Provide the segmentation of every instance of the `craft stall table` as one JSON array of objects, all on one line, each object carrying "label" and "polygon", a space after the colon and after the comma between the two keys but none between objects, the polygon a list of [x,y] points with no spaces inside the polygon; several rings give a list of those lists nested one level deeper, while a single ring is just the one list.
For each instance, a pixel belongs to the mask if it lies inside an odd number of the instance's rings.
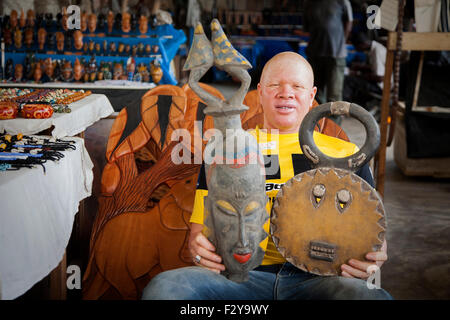
[{"label": "craft stall table", "polygon": [[66,258],[65,251],[71,236],[76,214],[82,214],[83,200],[91,195],[93,179],[93,164],[86,149],[82,138],[72,136],[84,133],[84,130],[95,122],[112,114],[114,110],[105,95],[93,94],[68,105],[73,110],[69,113],[54,113],[52,117],[47,119],[24,119],[0,120],[0,132],[6,131],[10,134],[22,133],[26,135],[32,135],[53,127],[50,138],[55,138],[75,141],[76,149],[61,151],[65,157],[56,162],[48,161],[44,164],[45,170],[39,165],[31,169],[25,168],[15,171],[0,171],[0,192],[2,199],[0,214],[0,299],[15,299],[23,294],[50,273],[50,298],[66,298]]},{"label": "craft stall table", "polygon": [[[15,171],[6,171],[0,172],[0,193],[2,197],[2,208],[0,212],[0,290],[1,299],[14,299],[20,296],[45,277],[62,262],[65,263],[65,250],[71,236],[73,223],[81,200],[91,195],[93,176],[93,164],[84,145],[84,140],[78,137],[68,137],[63,139],[75,141],[76,150],[63,151],[64,157],[57,162],[49,161],[45,162],[45,174],[42,167],[38,166],[31,169],[25,168]],[[61,273],[67,271],[62,267]]]},{"label": "craft stall table", "polygon": [[104,80],[91,83],[69,83],[59,82],[38,84],[34,83],[0,83],[0,88],[22,88],[45,89],[54,89],[89,90],[94,94],[107,96],[109,103],[113,108],[115,112],[119,112],[123,107],[127,107],[130,109],[140,108],[141,97],[149,90],[157,86],[153,83],[141,83],[123,80]]}]

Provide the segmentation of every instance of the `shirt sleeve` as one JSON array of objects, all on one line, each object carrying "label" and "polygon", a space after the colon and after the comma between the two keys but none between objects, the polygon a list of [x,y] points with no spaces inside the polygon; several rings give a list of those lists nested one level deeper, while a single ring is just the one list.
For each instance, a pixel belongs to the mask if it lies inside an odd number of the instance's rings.
[{"label": "shirt sleeve", "polygon": [[370,185],[374,188],[375,188],[375,186],[373,176],[370,168],[368,163],[366,163],[363,167],[356,172],[357,175],[363,179]]},{"label": "shirt sleeve", "polygon": [[347,21],[351,22],[352,20],[353,22],[353,13],[350,1],[348,0],[344,0],[345,9]]},{"label": "shirt sleeve", "polygon": [[206,181],[205,168],[203,163],[200,170],[199,177],[197,183],[197,187],[194,200],[194,204],[192,214],[190,220],[191,223],[203,224],[204,216],[204,199],[208,193]]}]

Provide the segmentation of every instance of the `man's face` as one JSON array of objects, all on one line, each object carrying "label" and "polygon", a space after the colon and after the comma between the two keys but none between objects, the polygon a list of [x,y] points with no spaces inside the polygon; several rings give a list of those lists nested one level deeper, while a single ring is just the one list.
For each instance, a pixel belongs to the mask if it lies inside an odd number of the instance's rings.
[{"label": "man's face", "polygon": [[279,129],[279,133],[291,133],[298,132],[301,123],[313,102],[316,90],[313,86],[313,77],[308,68],[303,64],[294,59],[282,59],[273,62],[264,73],[258,86],[258,91],[260,100],[264,113],[264,125],[266,129]]}]

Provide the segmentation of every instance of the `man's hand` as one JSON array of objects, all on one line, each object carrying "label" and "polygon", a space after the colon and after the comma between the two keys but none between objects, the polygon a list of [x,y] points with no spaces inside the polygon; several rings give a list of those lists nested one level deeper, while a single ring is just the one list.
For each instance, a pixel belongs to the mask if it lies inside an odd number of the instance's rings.
[{"label": "man's hand", "polygon": [[[203,225],[191,223],[191,230],[189,238],[189,249],[192,257],[195,264],[206,268],[217,273],[225,270],[225,266],[221,264],[222,258],[214,252],[216,249],[210,241],[202,233]],[[201,257],[200,261],[197,263],[194,259],[197,255]]]},{"label": "man's hand", "polygon": [[370,252],[366,254],[366,259],[373,262],[365,262],[354,259],[350,259],[348,263],[341,265],[341,271],[342,269],[341,276],[349,278],[355,278],[366,279],[371,275],[367,271],[370,265],[377,265],[380,269],[382,265],[387,259],[387,244],[385,239],[380,251],[374,252]]}]

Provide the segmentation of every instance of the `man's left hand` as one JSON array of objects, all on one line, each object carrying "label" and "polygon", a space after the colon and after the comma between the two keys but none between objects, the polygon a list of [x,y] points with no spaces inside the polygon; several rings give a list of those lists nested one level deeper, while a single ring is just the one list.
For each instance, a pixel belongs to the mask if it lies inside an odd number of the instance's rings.
[{"label": "man's left hand", "polygon": [[341,265],[341,276],[349,278],[355,278],[366,279],[371,275],[367,272],[370,265],[375,265],[380,268],[387,259],[388,258],[387,253],[387,244],[385,239],[380,251],[374,252],[370,252],[366,254],[366,259],[369,261],[361,261],[354,259],[350,259],[348,263]]}]

